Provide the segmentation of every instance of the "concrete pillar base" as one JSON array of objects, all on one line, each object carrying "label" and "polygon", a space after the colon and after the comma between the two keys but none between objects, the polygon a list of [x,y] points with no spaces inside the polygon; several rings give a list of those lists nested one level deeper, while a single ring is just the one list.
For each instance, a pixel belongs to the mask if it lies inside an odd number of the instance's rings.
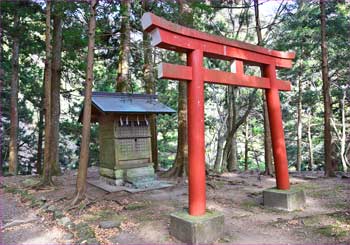
[{"label": "concrete pillar base", "polygon": [[280,190],[276,188],[272,188],[263,191],[263,202],[264,206],[289,211],[299,210],[304,208],[305,207],[306,199],[304,191],[299,189],[295,189],[291,188],[290,190]]},{"label": "concrete pillar base", "polygon": [[170,215],[170,234],[179,240],[185,243],[194,244],[207,244],[212,243],[219,239],[223,235],[224,225],[224,215],[217,211],[207,211],[204,215],[200,216],[192,216],[188,214],[188,210],[183,210]]}]

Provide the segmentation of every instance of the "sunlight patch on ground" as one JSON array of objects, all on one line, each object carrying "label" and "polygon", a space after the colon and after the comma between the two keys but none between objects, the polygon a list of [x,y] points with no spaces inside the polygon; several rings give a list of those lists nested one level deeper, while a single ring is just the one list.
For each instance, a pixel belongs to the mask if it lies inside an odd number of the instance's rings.
[{"label": "sunlight patch on ground", "polygon": [[31,237],[33,238],[28,239],[23,242],[20,243],[24,244],[46,244],[50,243],[52,244],[57,243],[58,240],[62,238],[63,234],[62,230],[59,229],[55,227],[43,233],[36,234],[36,236]]}]

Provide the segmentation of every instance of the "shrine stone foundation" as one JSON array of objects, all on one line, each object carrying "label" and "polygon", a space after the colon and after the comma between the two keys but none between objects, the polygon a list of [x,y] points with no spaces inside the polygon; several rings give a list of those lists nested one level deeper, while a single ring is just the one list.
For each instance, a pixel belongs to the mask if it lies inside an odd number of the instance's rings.
[{"label": "shrine stone foundation", "polygon": [[191,244],[207,244],[212,243],[218,240],[223,235],[224,227],[224,216],[221,212],[215,211],[207,210],[205,214],[200,216],[195,216],[189,215],[188,210],[183,210],[170,215],[170,234],[179,240],[186,243]]},{"label": "shrine stone foundation", "polygon": [[299,189],[292,188],[288,190],[280,190],[276,188],[272,188],[263,191],[263,202],[264,206],[277,209],[288,211],[300,210],[304,208],[305,208],[306,200],[305,194],[303,190]]}]

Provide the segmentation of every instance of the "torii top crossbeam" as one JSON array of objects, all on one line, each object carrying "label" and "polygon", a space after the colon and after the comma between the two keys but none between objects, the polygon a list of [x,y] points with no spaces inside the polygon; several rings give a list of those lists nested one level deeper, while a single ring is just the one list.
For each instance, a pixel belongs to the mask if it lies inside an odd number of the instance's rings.
[{"label": "torii top crossbeam", "polygon": [[[188,125],[189,203],[189,214],[194,215],[201,215],[205,213],[206,202],[205,191],[205,153],[204,130],[204,82],[265,89],[269,115],[276,175],[277,188],[285,190],[289,188],[288,164],[285,145],[281,110],[278,90],[290,91],[290,82],[276,79],[276,69],[292,67],[292,61],[295,56],[295,52],[283,52],[267,49],[262,47],[209,34],[175,24],[150,13],[145,13],[142,18],[142,28],[150,34],[152,39],[151,44],[158,47],[179,52],[187,53],[187,66],[162,63],[158,69],[158,78],[188,81]],[[207,57],[232,61],[231,72],[227,72],[207,69],[203,67],[203,57]],[[244,64],[261,66],[263,73],[262,77],[244,75]]]}]

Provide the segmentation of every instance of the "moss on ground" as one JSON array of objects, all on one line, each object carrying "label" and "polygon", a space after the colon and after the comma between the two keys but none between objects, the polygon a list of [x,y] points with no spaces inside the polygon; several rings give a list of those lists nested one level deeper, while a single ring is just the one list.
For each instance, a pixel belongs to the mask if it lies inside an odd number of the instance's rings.
[{"label": "moss on ground", "polygon": [[342,238],[348,236],[350,231],[349,229],[339,224],[331,224],[333,225],[328,225],[321,227],[317,228],[317,232],[325,236],[329,237]]},{"label": "moss on ground", "polygon": [[124,208],[127,210],[137,210],[146,208],[148,205],[145,203],[132,203],[128,205]]},{"label": "moss on ground", "polygon": [[219,239],[218,243],[223,243],[232,244],[236,239],[237,241],[237,237],[233,235],[228,235],[224,237],[220,239]]},{"label": "moss on ground", "polygon": [[320,188],[320,186],[318,184],[314,183],[307,182],[305,183],[300,183],[293,185],[292,186],[293,189],[298,190],[306,190],[304,191],[311,190],[315,190]]},{"label": "moss on ground", "polygon": [[247,200],[243,200],[240,204],[240,207],[245,210],[248,211],[252,211],[257,209],[261,209],[262,207],[256,200],[252,199],[245,199]]},{"label": "moss on ground", "polygon": [[338,212],[330,214],[319,215],[303,218],[303,221],[305,228],[310,230],[315,233],[320,234],[327,237],[332,237],[338,239],[350,236],[350,214],[347,212]]},{"label": "moss on ground", "polygon": [[21,196],[22,202],[30,202],[30,207],[38,207],[44,204],[44,202],[36,199],[36,197],[28,192],[29,191],[21,188],[13,187],[5,185],[2,185],[1,188],[3,188],[5,192]]},{"label": "moss on ground", "polygon": [[105,220],[118,221],[122,222],[124,219],[124,217],[120,215],[113,210],[101,210],[96,213],[92,214],[84,214],[82,218],[86,221],[91,222],[101,221]]},{"label": "moss on ground", "polygon": [[199,221],[206,220],[212,217],[216,217],[223,214],[220,213],[220,212],[212,210],[209,210],[207,209],[205,214],[203,215],[197,216],[193,216],[188,213],[188,209],[184,209],[183,211],[180,211],[173,214],[173,215],[186,220],[188,221],[192,221],[194,222]]}]

